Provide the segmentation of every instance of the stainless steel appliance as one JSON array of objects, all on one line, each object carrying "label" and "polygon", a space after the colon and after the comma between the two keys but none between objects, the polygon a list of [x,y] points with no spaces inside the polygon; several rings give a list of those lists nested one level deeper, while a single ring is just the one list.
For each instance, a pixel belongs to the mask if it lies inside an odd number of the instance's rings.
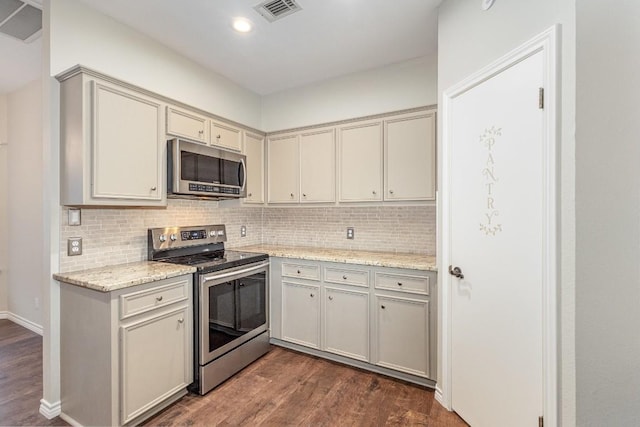
[{"label": "stainless steel appliance", "polygon": [[246,197],[246,157],[241,154],[219,149],[199,143],[178,139],[168,140],[168,171],[167,175],[168,181],[168,195],[176,197],[186,196],[219,199],[237,198]]},{"label": "stainless steel appliance", "polygon": [[268,312],[268,293],[269,263],[267,255],[229,250],[225,250],[226,232],[224,224],[206,226],[156,228],[148,230],[148,250],[149,260],[191,265],[197,268],[194,278],[194,383],[189,389],[200,394],[206,393],[264,354],[269,351]]}]

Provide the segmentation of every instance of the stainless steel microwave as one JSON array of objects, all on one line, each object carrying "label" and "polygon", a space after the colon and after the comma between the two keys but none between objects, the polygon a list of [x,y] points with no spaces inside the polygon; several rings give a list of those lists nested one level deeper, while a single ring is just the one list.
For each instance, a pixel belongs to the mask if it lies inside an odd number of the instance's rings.
[{"label": "stainless steel microwave", "polygon": [[246,157],[241,154],[228,151],[201,144],[179,139],[168,140],[168,171],[167,175],[168,181],[168,196],[184,196],[203,197],[215,199],[241,198],[246,196]]}]

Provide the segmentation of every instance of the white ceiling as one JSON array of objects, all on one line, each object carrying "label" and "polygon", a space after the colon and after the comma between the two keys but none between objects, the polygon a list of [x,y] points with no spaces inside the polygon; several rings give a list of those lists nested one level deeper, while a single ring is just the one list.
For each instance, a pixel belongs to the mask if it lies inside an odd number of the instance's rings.
[{"label": "white ceiling", "polygon": [[[437,48],[437,8],[442,0],[296,0],[303,10],[272,23],[268,22],[252,8],[261,0],[81,0],[86,4],[157,40],[202,65],[259,94],[267,94],[354,72],[375,68],[434,53]],[[247,34],[236,33],[231,27],[231,18],[239,16],[247,17],[254,25],[253,31]],[[9,67],[21,75],[26,67],[40,67],[29,56],[35,46],[23,45],[24,64]],[[5,81],[5,47],[0,43],[3,72],[0,79]],[[0,81],[0,91],[11,83]]]}]

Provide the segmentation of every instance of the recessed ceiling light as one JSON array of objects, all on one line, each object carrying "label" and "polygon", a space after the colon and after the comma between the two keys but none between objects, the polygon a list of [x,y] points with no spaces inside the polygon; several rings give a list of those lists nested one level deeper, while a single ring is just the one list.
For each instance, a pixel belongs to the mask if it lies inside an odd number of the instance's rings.
[{"label": "recessed ceiling light", "polygon": [[252,29],[252,23],[248,20],[244,18],[235,18],[232,25],[234,29],[235,30],[242,33],[246,33],[251,31]]}]

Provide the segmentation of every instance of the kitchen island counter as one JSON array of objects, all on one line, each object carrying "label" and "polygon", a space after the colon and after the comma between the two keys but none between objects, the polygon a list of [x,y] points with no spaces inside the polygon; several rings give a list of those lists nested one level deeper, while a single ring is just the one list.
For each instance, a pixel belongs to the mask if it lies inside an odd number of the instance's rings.
[{"label": "kitchen island counter", "polygon": [[53,276],[56,280],[74,285],[91,289],[102,292],[108,292],[129,287],[192,273],[196,271],[195,267],[161,262],[141,261],[78,271],[54,274]]},{"label": "kitchen island counter", "polygon": [[266,253],[272,257],[290,258],[344,263],[395,268],[399,268],[429,271],[437,271],[436,258],[425,254],[382,252],[326,248],[276,245],[267,245],[262,244],[233,248],[241,251]]}]

